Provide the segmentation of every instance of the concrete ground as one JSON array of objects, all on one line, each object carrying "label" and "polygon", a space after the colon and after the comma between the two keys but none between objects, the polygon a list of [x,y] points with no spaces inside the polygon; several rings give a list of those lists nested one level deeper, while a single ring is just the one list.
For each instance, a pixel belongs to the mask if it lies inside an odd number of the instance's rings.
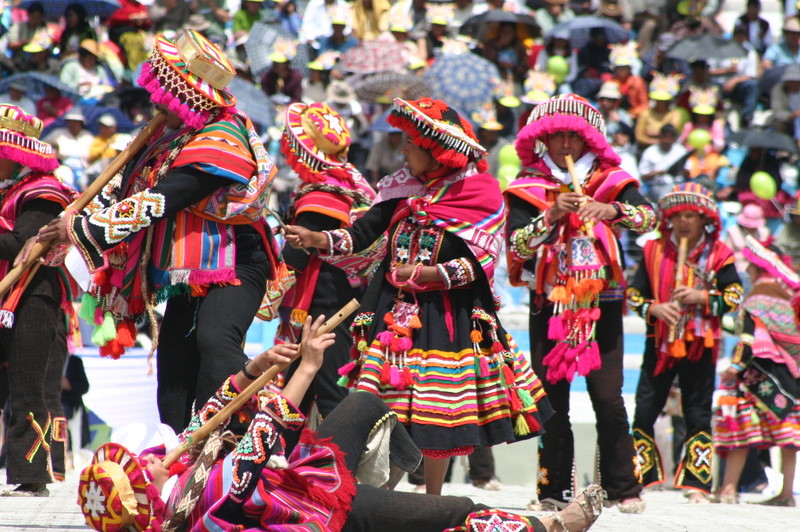
[{"label": "concrete ground", "polygon": [[[678,491],[654,491],[645,495],[648,509],[641,515],[622,515],[616,508],[606,509],[592,529],[596,531],[635,532],[649,531],[656,532],[729,532],[765,530],[787,531],[799,529],[800,513],[796,508],[773,508],[748,504],[732,505],[688,505]],[[51,485],[51,496],[47,498],[0,498],[0,532],[69,531],[89,530],[75,502],[79,475],[73,470],[64,483]],[[525,507],[534,492],[532,488],[515,485],[506,485],[500,491],[490,492],[481,490],[465,484],[446,484],[445,495],[469,496],[478,502],[526,514]],[[748,495],[744,497],[745,502],[759,500],[759,496]],[[402,483],[398,489],[410,490],[412,486]],[[5,478],[4,472],[0,472],[0,478]],[[0,490],[6,488],[0,484]]]}]

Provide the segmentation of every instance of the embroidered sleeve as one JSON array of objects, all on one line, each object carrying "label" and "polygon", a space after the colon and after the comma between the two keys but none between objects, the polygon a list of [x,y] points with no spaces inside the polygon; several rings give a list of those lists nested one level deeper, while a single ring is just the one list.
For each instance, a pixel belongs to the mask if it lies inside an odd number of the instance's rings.
[{"label": "embroidered sleeve", "polygon": [[191,168],[180,168],[169,172],[165,178],[153,187],[142,191],[120,201],[86,215],[75,217],[68,228],[68,235],[71,241],[78,248],[91,272],[103,264],[103,252],[119,244],[132,234],[148,227],[158,221],[169,217],[208,196],[225,184],[225,180]]},{"label": "embroidered sleeve", "polygon": [[280,435],[286,429],[297,430],[303,426],[304,418],[294,405],[281,396],[263,390],[258,397],[258,409],[245,434],[239,442],[231,456],[232,462],[232,483],[229,494],[229,500],[235,503],[240,503],[248,497],[259,481],[261,471],[271,456],[272,450]]},{"label": "embroidered sleeve", "polygon": [[646,320],[648,324],[652,324],[650,317],[650,309],[656,301],[652,296],[652,291],[649,279],[643,259],[639,264],[633,277],[626,291],[626,297],[628,305],[641,317]]},{"label": "embroidered sleeve", "polygon": [[122,173],[120,172],[107,184],[102,189],[100,193],[94,196],[94,197],[87,207],[81,212],[84,214],[90,214],[106,208],[115,202],[115,199],[118,194],[122,179]]},{"label": "embroidered sleeve", "polygon": [[353,254],[354,250],[353,239],[349,230],[345,229],[336,229],[338,230],[325,231],[321,232],[326,236],[327,242],[327,249],[324,251],[320,251],[320,255],[325,256],[344,256]]},{"label": "embroidered sleeve", "polygon": [[742,330],[739,336],[739,340],[734,349],[732,356],[732,365],[738,372],[743,370],[751,363],[753,356],[752,345],[754,338],[755,326],[755,322],[749,313],[745,313],[744,317]]},{"label": "embroidered sleeve", "polygon": [[333,231],[326,231],[328,240],[328,252],[321,255],[329,256],[346,255],[360,252],[366,249],[382,236],[390,225],[393,213],[396,209],[400,199],[392,199],[374,205],[362,216],[356,220],[352,226],[346,229],[340,229]]},{"label": "embroidered sleeve", "polygon": [[720,288],[709,290],[705,310],[709,316],[721,316],[728,312],[735,311],[743,301],[743,296],[744,290],[732,261],[721,268],[717,275],[717,282]]},{"label": "embroidered sleeve", "polygon": [[532,258],[535,254],[538,247],[549,240],[554,234],[553,230],[555,226],[550,226],[545,212],[531,219],[529,224],[512,232],[509,239],[509,245],[511,254],[515,257],[523,261]]},{"label": "embroidered sleeve", "polygon": [[442,263],[436,265],[437,270],[447,290],[453,288],[467,285],[473,282],[476,277],[475,269],[471,261],[467,257],[462,257]]},{"label": "embroidered sleeve", "polygon": [[620,202],[611,202],[620,212],[620,216],[614,219],[613,223],[621,225],[639,233],[645,233],[654,230],[656,226],[656,214],[653,208],[648,204],[636,206]]},{"label": "embroidered sleeve", "polygon": [[[239,390],[237,390],[233,382],[233,378],[229,377],[217,391],[206,403],[202,408],[193,415],[187,427],[179,438],[183,441],[187,439],[201,426],[209,420],[225,406],[239,395]],[[223,423],[227,424],[227,421]]]}]

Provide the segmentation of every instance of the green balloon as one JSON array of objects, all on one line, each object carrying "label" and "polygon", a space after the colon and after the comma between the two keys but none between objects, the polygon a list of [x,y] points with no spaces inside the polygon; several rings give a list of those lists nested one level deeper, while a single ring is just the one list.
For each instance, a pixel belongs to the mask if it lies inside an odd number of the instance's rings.
[{"label": "green balloon", "polygon": [[711,141],[711,135],[709,131],[705,129],[698,128],[690,132],[687,139],[689,145],[696,150],[700,150],[706,147]]},{"label": "green balloon", "polygon": [[500,166],[513,166],[517,168],[518,171],[521,166],[521,161],[519,157],[513,144],[508,144],[502,147],[501,147],[498,153],[498,159]]},{"label": "green balloon", "polygon": [[570,68],[568,62],[563,56],[557,55],[548,58],[546,71],[553,76],[556,82],[561,83],[563,82],[569,72]]},{"label": "green balloon", "polygon": [[770,200],[776,196],[777,192],[777,185],[773,177],[769,173],[762,171],[757,171],[750,177],[750,187],[753,192],[759,199]]},{"label": "green balloon", "polygon": [[514,165],[506,165],[508,164],[499,166],[497,174],[497,178],[501,188],[504,191],[508,184],[514,180],[519,172],[520,168]]}]

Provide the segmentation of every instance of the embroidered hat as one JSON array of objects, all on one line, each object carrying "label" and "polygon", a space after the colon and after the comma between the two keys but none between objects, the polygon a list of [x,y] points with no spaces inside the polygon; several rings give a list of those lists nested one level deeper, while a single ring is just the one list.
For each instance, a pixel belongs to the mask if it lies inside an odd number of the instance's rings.
[{"label": "embroidered hat", "polygon": [[165,512],[165,506],[158,490],[149,478],[149,474],[137,456],[121,445],[114,443],[107,443],[96,451],[90,464],[81,473],[78,490],[78,502],[87,524],[95,530],[103,532],[151,532],[160,531]]},{"label": "embroidered hat", "polygon": [[27,114],[19,107],[6,104],[0,104],[0,158],[10,160],[36,171],[54,171],[59,164],[51,145],[39,140],[43,127],[42,121],[35,116]]},{"label": "embroidered hat", "polygon": [[649,86],[649,98],[653,100],[670,101],[676,97],[680,90],[680,81],[682,76],[673,74],[669,75],[665,75],[661,73],[654,73],[654,77]]},{"label": "embroidered hat", "polygon": [[298,102],[287,106],[285,113],[286,127],[281,142],[281,150],[287,158],[287,162],[302,178],[310,172],[316,173],[331,167],[343,167],[347,162],[347,154],[351,141],[351,134],[342,116],[325,103],[313,103],[309,105]]},{"label": "embroidered hat", "polygon": [[523,85],[525,93],[521,98],[522,101],[529,104],[538,104],[551,98],[556,89],[556,84],[552,75],[543,71],[529,70]]},{"label": "embroidered hat", "polygon": [[691,87],[691,91],[689,97],[689,103],[692,113],[704,115],[713,115],[716,111],[716,107],[718,102],[717,87],[702,88],[696,87]]},{"label": "embroidered hat", "polygon": [[550,134],[563,131],[570,131],[578,133],[582,136],[588,147],[597,157],[608,164],[616,165],[620,163],[620,158],[606,140],[606,125],[601,113],[584,98],[575,94],[562,94],[554,97],[540,104],[532,110],[527,125],[520,130],[515,146],[518,154],[524,166],[530,166],[547,151],[543,141],[544,137]]},{"label": "embroidered hat", "polygon": [[395,98],[393,108],[387,119],[390,124],[400,129],[418,146],[429,151],[439,163],[452,168],[461,168],[469,162],[477,162],[479,171],[485,171],[488,166],[484,159],[487,153],[477,139],[470,123],[443,101],[430,98],[424,98],[412,101]]},{"label": "embroidered hat", "polygon": [[712,235],[715,239],[721,227],[721,221],[716,203],[710,191],[698,183],[683,183],[675,187],[658,201],[658,205],[661,215],[661,225],[660,229],[663,235],[670,232],[667,221],[672,215],[684,211],[695,211],[705,216],[713,227]]},{"label": "embroidered hat", "polygon": [[151,94],[150,98],[153,103],[164,106],[177,115],[188,125],[197,129],[202,128],[210,118],[213,111],[219,108],[232,108],[236,102],[235,97],[224,88],[236,76],[236,71],[223,52],[196,31],[189,30],[173,41],[162,35],[156,36],[155,45],[148,61],[144,63],[138,83]]},{"label": "embroidered hat", "polygon": [[613,44],[610,47],[609,61],[613,67],[626,66],[632,66],[635,61],[638,57],[638,54],[636,48],[636,43],[632,42],[627,43]]},{"label": "embroidered hat", "polygon": [[498,122],[494,106],[491,102],[487,102],[477,111],[473,113],[471,117],[474,123],[477,123],[479,128],[492,131],[498,131],[503,129],[503,125]]},{"label": "embroidered hat", "polygon": [[766,246],[751,235],[745,236],[745,247],[741,250],[744,257],[752,264],[764,270],[771,275],[781,280],[789,287],[793,289],[800,287],[800,276],[793,271],[791,257],[783,253],[777,246],[773,245]]},{"label": "embroidered hat", "polygon": [[605,82],[601,85],[600,89],[597,94],[597,99],[609,99],[618,100],[622,99],[622,95],[619,84],[616,81],[610,80]]}]

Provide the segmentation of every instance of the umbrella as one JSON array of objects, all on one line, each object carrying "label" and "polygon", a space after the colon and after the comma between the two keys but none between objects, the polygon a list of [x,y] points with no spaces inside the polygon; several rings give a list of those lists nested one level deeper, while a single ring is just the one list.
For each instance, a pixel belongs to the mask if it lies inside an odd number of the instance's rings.
[{"label": "umbrella", "polygon": [[372,123],[368,129],[368,131],[382,133],[401,132],[403,131],[395,127],[388,123],[387,119],[392,110],[393,109],[389,109],[384,112]]},{"label": "umbrella", "polygon": [[630,37],[629,31],[619,24],[609,19],[591,16],[579,16],[569,21],[556,25],[545,37],[546,41],[554,35],[566,33],[569,35],[570,47],[578,49],[583,48],[590,40],[590,31],[595,28],[601,28],[605,30],[606,39],[610,43],[617,43],[627,41]]},{"label": "umbrella", "polygon": [[[128,116],[119,109],[115,107],[105,106],[80,106],[80,109],[85,119],[85,128],[95,135],[99,133],[99,126],[97,122],[100,117],[105,114],[110,114],[116,119],[117,125],[117,131],[121,133],[130,133],[138,127]],[[65,117],[61,116],[45,127],[40,138],[45,138],[53,129],[60,128],[65,126]]]},{"label": "umbrella", "polygon": [[666,57],[685,60],[690,62],[696,60],[719,59],[727,59],[747,56],[748,52],[744,47],[734,40],[713,36],[709,34],[688,37],[678,41],[665,52]]},{"label": "umbrella", "polygon": [[275,117],[275,108],[271,101],[265,98],[264,93],[253,84],[241,78],[237,77],[230,82],[227,88],[236,98],[236,107],[249,116],[252,121],[266,129],[274,125]]},{"label": "umbrella", "polygon": [[513,13],[508,11],[494,9],[477,15],[475,15],[466,20],[459,30],[459,34],[468,35],[478,40],[485,41],[488,30],[492,23],[500,24],[507,22],[517,24],[518,29],[521,27],[526,31],[529,37],[538,37],[541,32],[540,28],[536,21],[533,17],[526,15]]},{"label": "umbrella", "polygon": [[[45,14],[45,18],[56,20],[63,16],[67,7],[71,4],[76,3],[76,0],[47,0],[43,2],[40,0],[24,0],[18,4],[19,8],[25,9],[34,3],[39,3],[43,5]],[[103,19],[108,17],[121,7],[118,0],[80,0],[80,4],[85,8],[89,17],[96,16]]]},{"label": "umbrella", "polygon": [[393,72],[383,72],[367,76],[354,83],[353,87],[361,100],[371,102],[382,96],[390,99],[397,97],[414,100],[430,95],[430,88],[423,78],[416,75]]},{"label": "umbrella", "polygon": [[37,72],[24,72],[9,76],[0,81],[0,93],[6,93],[10,84],[17,80],[26,83],[28,88],[26,95],[35,101],[44,96],[44,87],[45,85],[59,89],[64,95],[77,102],[82,98],[76,89],[65,84],[57,77],[50,75]]},{"label": "umbrella", "polygon": [[790,136],[776,131],[768,131],[756,129],[749,129],[733,133],[728,139],[731,143],[735,143],[750,148],[762,148],[797,153],[797,145]]},{"label": "umbrella", "polygon": [[[269,57],[273,50],[273,45],[279,38],[288,41],[297,41],[290,31],[285,30],[279,25],[263,22],[256,22],[251,29],[245,45],[245,50],[254,79],[259,79],[270,68],[271,64]],[[295,54],[290,60],[292,67],[300,71],[304,77],[307,75],[309,58],[305,45],[297,45]]]},{"label": "umbrella", "polygon": [[769,98],[772,88],[780,82],[787,65],[780,66],[774,66],[768,69],[762,70],[758,84],[760,93]]},{"label": "umbrella", "polygon": [[444,100],[447,104],[464,112],[467,117],[476,112],[487,102],[491,102],[494,89],[500,80],[500,74],[495,64],[483,58],[471,53],[456,55],[445,55],[438,58],[426,73],[424,77],[431,89],[431,96]]},{"label": "umbrella", "polygon": [[408,63],[406,49],[399,43],[392,38],[384,39],[380,38],[370,41],[366,41],[355,47],[350,49],[343,53],[340,59],[340,64],[344,70],[357,74],[367,74],[388,71],[404,71]]}]

